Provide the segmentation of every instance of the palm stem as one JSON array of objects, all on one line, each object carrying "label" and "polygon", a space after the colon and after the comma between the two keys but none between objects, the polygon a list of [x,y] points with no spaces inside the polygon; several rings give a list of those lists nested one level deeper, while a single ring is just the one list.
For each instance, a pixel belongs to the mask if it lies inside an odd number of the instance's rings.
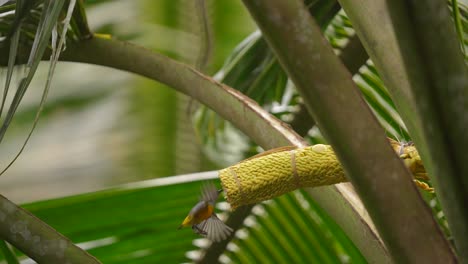
[{"label": "palm stem", "polygon": [[422,158],[436,189],[453,235],[462,261],[468,262],[468,213],[465,208],[468,196],[467,185],[467,158],[468,139],[465,134],[468,127],[468,122],[464,121],[468,110],[467,70],[448,9],[446,1],[417,2],[412,4],[404,1],[364,0],[339,0],[348,15],[391,95],[413,139],[418,147]]},{"label": "palm stem", "polygon": [[461,50],[455,29],[446,1],[440,0],[424,2],[412,1],[387,1],[393,25],[395,29],[398,41],[398,46],[402,54],[405,72],[411,82],[410,90],[413,96],[417,112],[422,124],[420,128],[423,138],[419,138],[419,143],[427,146],[427,152],[423,154],[435,183],[444,212],[446,216],[462,263],[468,263],[468,212],[465,207],[468,202],[468,138],[466,134],[468,127],[468,68]]},{"label": "palm stem", "polygon": [[429,210],[412,183],[409,173],[389,146],[384,132],[362,98],[350,75],[321,34],[319,28],[307,11],[302,1],[260,0],[255,1],[244,0],[245,4],[261,29],[264,36],[305,101],[307,108],[319,125],[321,130],[332,145],[343,167],[364,203],[389,251],[396,262],[438,262],[447,263],[455,260],[451,247],[440,231]]},{"label": "palm stem", "polygon": [[0,220],[2,224],[0,226],[0,238],[7,241],[39,263],[55,263],[59,264],[68,263],[100,263],[99,261],[82,249],[73,244],[70,240],[62,235],[42,221],[4,197],[0,195]]}]

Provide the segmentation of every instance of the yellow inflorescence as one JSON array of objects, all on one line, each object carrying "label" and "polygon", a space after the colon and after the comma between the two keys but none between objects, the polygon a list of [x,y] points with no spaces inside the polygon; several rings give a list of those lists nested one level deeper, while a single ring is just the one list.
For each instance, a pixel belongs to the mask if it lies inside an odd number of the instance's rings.
[{"label": "yellow inflorescence", "polygon": [[419,154],[414,144],[410,143],[405,143],[403,144],[394,140],[390,139],[390,143],[395,151],[404,162],[405,164],[413,174],[416,179],[423,180],[429,180],[429,178],[423,164]]},{"label": "yellow inflorescence", "polygon": [[[285,148],[281,148],[271,154],[256,156],[220,171],[219,176],[225,192],[227,200],[233,209],[243,205],[252,204],[271,199],[299,188],[329,185],[347,181],[343,170],[332,149],[329,145],[318,144],[308,147],[290,150],[285,150]],[[429,179],[416,148],[411,144],[401,144],[390,139],[390,142],[395,151],[405,163],[413,174],[415,178],[415,182],[417,186],[424,190],[433,191],[433,189],[425,183],[420,181]]]},{"label": "yellow inflorescence", "polygon": [[227,199],[233,209],[243,205],[255,203],[273,198],[296,189],[306,187],[312,187],[335,184],[346,181],[344,172],[331,147],[327,145],[318,144],[310,147],[278,152],[248,160],[219,171],[219,175],[226,194]]}]

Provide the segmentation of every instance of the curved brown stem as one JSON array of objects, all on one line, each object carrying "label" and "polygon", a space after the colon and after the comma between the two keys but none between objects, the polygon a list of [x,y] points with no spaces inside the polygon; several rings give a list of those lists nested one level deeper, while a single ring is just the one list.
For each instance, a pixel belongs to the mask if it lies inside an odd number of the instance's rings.
[{"label": "curved brown stem", "polygon": [[102,263],[84,250],[73,244],[70,240],[36,217],[27,211],[18,206],[0,194],[0,238],[7,241],[39,263],[63,264],[64,263]]}]

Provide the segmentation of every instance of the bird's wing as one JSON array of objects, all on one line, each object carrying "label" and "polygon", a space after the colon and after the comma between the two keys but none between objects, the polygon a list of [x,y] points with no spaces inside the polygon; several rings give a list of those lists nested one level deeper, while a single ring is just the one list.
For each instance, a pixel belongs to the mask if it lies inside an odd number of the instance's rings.
[{"label": "bird's wing", "polygon": [[209,203],[214,204],[216,201],[218,197],[219,193],[217,189],[213,183],[212,182],[208,182],[210,183],[207,183],[202,186],[202,190],[201,201],[205,201]]},{"label": "bird's wing", "polygon": [[202,230],[203,230],[204,235],[209,239],[214,242],[218,242],[223,240],[227,238],[233,231],[233,229],[228,226],[214,214],[212,216],[196,226]]}]

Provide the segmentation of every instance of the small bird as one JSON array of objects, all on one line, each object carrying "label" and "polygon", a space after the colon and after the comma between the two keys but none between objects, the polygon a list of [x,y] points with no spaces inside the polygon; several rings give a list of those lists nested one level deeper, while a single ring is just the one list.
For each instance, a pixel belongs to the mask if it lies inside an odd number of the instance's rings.
[{"label": "small bird", "polygon": [[217,190],[213,183],[205,184],[202,188],[202,194],[199,201],[191,210],[178,229],[191,225],[194,232],[201,235],[205,236],[213,242],[218,242],[224,240],[232,233],[233,229],[228,226],[221,220],[217,216],[214,211],[214,206],[219,194],[223,190]]}]

